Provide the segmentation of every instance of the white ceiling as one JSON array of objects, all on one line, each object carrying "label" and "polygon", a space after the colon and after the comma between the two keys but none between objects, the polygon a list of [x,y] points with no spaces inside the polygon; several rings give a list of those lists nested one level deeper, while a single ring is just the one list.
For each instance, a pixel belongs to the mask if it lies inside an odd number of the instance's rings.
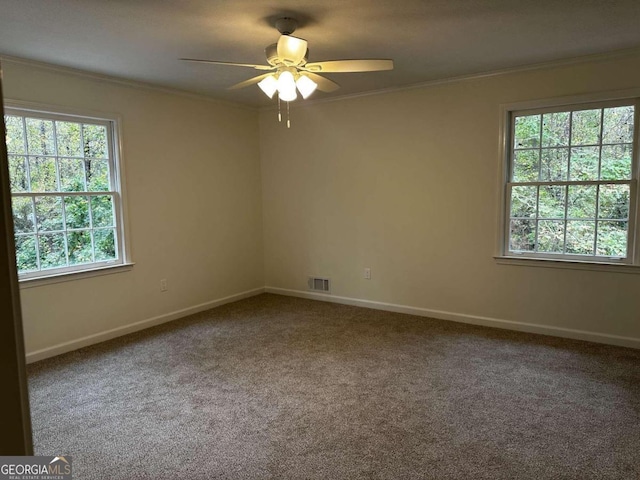
[{"label": "white ceiling", "polygon": [[309,40],[310,61],[361,58],[392,58],[395,63],[394,71],[325,75],[343,86],[333,94],[317,92],[312,98],[323,98],[403,86],[435,80],[587,55],[640,47],[640,1],[635,0],[206,0],[3,0],[0,12],[0,54],[25,58],[207,95],[218,99],[256,106],[272,103],[256,86],[230,91],[226,87],[261,73],[248,68],[187,63],[177,59],[185,57],[265,64],[264,47],[276,41],[279,34],[272,25],[279,16],[295,16],[301,23],[295,35]]}]

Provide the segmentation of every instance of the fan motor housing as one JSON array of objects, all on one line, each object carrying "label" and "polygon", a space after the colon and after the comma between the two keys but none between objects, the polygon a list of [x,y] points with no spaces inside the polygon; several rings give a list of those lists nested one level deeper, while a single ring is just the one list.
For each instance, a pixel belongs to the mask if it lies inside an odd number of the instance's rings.
[{"label": "fan motor housing", "polygon": [[[265,53],[267,61],[271,66],[276,66],[282,63],[279,58],[277,52],[277,43],[273,43],[265,48]],[[307,49],[304,58],[300,61],[299,65],[303,65],[307,63],[309,55],[309,49]]]}]

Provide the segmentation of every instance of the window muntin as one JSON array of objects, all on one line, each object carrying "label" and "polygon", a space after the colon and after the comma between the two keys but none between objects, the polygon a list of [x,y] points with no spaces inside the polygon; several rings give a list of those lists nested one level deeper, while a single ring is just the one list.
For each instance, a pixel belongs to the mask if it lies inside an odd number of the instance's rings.
[{"label": "window muntin", "polygon": [[510,134],[508,146],[508,177],[506,193],[506,211],[505,254],[537,258],[550,258],[600,262],[632,263],[633,258],[634,216],[636,201],[636,103],[631,100],[614,103],[581,105],[541,110],[513,111],[510,115]]},{"label": "window muntin", "polygon": [[123,235],[121,217],[121,199],[115,141],[115,120],[109,120],[8,108],[5,112],[6,140],[8,153],[17,266],[21,279],[36,278],[77,271],[84,271],[124,263]]}]

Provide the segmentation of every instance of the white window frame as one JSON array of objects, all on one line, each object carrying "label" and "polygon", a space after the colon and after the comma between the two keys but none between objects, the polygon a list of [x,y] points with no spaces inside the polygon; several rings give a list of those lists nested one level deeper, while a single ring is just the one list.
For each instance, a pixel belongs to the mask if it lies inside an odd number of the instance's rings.
[{"label": "white window frame", "polygon": [[[32,118],[36,118],[102,125],[107,128],[109,159],[109,169],[110,181],[113,191],[100,192],[114,197],[114,212],[115,242],[118,256],[115,260],[101,261],[85,264],[48,269],[19,274],[20,288],[25,288],[100,275],[116,273],[130,270],[134,264],[131,259],[131,253],[128,230],[124,168],[121,140],[121,117],[116,114],[6,99],[4,103],[5,115],[13,115]],[[30,197],[42,196],[42,192],[24,192],[16,195]],[[59,195],[75,195],[71,192],[62,192]],[[51,195],[58,195],[57,192],[50,192]],[[86,195],[85,191],[79,194]],[[12,197],[17,194],[11,193]]]},{"label": "white window frame", "polygon": [[[498,229],[496,237],[496,251],[494,257],[500,264],[580,269],[585,270],[615,271],[626,273],[640,273],[640,205],[638,186],[640,175],[640,150],[639,145],[640,133],[640,88],[627,90],[514,103],[500,105],[500,124],[499,147],[500,157],[499,182],[499,204]],[[630,199],[628,225],[628,256],[624,258],[559,254],[548,254],[537,252],[527,252],[517,253],[509,251],[510,204],[509,191],[513,135],[512,126],[512,119],[515,114],[534,114],[568,110],[585,107],[601,108],[619,103],[635,104],[632,174],[630,182]],[[531,182],[531,186],[546,182]],[[569,182],[550,182],[560,184]]]}]

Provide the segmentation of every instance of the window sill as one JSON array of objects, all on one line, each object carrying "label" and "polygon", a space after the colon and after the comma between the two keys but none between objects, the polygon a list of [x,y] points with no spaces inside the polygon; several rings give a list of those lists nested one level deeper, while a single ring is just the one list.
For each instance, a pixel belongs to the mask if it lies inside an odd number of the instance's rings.
[{"label": "window sill", "polygon": [[131,271],[135,263],[125,263],[116,265],[77,271],[24,279],[19,279],[19,283],[20,289],[31,288],[58,283],[78,280],[87,278],[126,272]]},{"label": "window sill", "polygon": [[497,264],[507,265],[550,268],[554,268],[608,272],[635,274],[640,274],[640,265],[623,264],[619,263],[593,262],[565,260],[524,258],[511,256],[493,256]]}]

